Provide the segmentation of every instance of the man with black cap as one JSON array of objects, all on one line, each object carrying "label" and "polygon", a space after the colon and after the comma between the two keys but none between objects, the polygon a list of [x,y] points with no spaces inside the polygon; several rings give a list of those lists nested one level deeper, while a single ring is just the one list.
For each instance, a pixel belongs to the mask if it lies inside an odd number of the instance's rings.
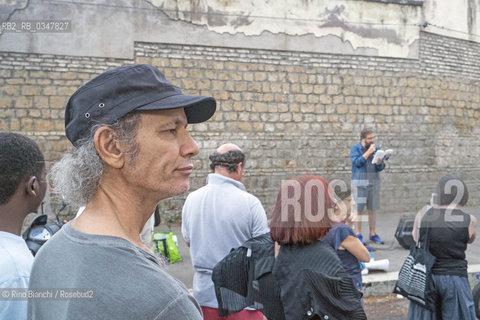
[{"label": "man with black cap", "polygon": [[65,225],[39,252],[33,265],[30,284],[30,289],[61,288],[65,300],[31,299],[28,304],[28,318],[36,319],[203,319],[199,305],[182,284],[170,276],[162,269],[161,262],[141,242],[139,234],[160,200],[186,192],[189,187],[189,176],[192,172],[191,157],[198,153],[198,147],[187,131],[187,124],[206,121],[215,113],[216,103],[213,98],[185,95],[176,87],[169,83],[157,68],[147,65],[131,65],[104,72],[76,91],[67,103],[65,119],[66,135],[76,148],[75,153],[66,155],[52,170],[54,185],[70,204],[87,205],[81,216]]}]

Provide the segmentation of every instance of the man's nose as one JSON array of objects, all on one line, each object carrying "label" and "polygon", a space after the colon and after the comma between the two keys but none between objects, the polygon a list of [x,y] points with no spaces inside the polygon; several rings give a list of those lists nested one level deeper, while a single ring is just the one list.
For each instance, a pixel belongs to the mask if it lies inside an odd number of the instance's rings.
[{"label": "man's nose", "polygon": [[199,147],[196,141],[193,139],[188,131],[186,131],[186,139],[182,146],[181,153],[182,156],[187,157],[191,157],[197,155],[199,152]]}]

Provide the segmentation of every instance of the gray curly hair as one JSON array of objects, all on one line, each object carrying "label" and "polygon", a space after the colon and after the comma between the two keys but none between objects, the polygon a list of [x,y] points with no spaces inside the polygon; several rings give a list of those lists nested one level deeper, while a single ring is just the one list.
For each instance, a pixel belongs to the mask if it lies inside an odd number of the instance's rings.
[{"label": "gray curly hair", "polygon": [[63,158],[52,167],[49,177],[54,185],[54,192],[61,195],[65,202],[71,205],[82,206],[86,204],[96,193],[103,173],[104,163],[97,153],[94,143],[94,135],[98,128],[105,126],[110,127],[115,133],[119,142],[124,145],[130,146],[126,153],[130,156],[126,160],[132,165],[139,153],[139,148],[135,138],[141,118],[139,112],[132,112],[121,118],[112,124],[96,124],[92,129],[89,137],[80,142],[78,149],[64,155]]}]

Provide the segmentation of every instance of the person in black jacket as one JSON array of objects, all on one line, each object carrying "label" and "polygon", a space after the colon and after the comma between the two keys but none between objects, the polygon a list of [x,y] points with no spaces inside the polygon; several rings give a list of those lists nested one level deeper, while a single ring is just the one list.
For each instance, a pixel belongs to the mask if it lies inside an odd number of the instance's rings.
[{"label": "person in black jacket", "polygon": [[333,226],[332,216],[335,204],[333,190],[326,180],[317,176],[303,176],[286,181],[280,189],[272,214],[270,226],[270,233],[272,240],[276,242],[276,257],[273,274],[280,289],[280,295],[286,319],[367,319],[360,301],[362,294],[356,290],[352,280],[343,268],[340,260],[331,246],[325,242],[320,240]]}]

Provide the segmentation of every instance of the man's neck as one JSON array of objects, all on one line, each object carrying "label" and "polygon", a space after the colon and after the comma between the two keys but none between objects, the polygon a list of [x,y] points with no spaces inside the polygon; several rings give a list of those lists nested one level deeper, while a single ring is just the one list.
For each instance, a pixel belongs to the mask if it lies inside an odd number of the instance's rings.
[{"label": "man's neck", "polygon": [[242,176],[239,174],[235,172],[232,173],[228,171],[228,170],[224,168],[219,168],[221,169],[216,169],[214,173],[217,174],[221,175],[228,178],[235,180],[239,182],[242,182]]},{"label": "man's neck", "polygon": [[20,236],[22,227],[26,214],[22,213],[22,211],[11,201],[4,205],[0,205],[0,231],[8,232],[16,235]]},{"label": "man's neck", "polygon": [[155,201],[137,197],[129,193],[118,188],[108,188],[100,186],[96,195],[87,205],[83,213],[71,223],[73,228],[84,233],[122,237],[135,245],[145,250],[148,250],[141,241],[139,236],[143,227],[148,219],[154,211],[157,203]]},{"label": "man's neck", "polygon": [[[19,223],[18,222],[12,222],[6,221],[1,218],[0,219],[0,231],[11,233],[15,235],[20,236],[21,234],[21,230],[23,222],[23,221]],[[0,214],[1,216],[1,212]]]}]

